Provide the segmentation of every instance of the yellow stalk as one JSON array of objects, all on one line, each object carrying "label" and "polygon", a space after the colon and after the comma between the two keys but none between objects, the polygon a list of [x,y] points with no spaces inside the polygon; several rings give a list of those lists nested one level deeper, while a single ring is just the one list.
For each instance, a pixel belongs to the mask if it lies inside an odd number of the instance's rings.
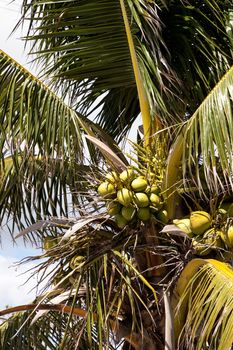
[{"label": "yellow stalk", "polygon": [[124,4],[124,0],[120,0],[120,3],[126,32],[132,63],[135,77],[138,94],[140,107],[142,118],[143,127],[145,143],[145,146],[148,147],[150,143],[151,125],[150,113],[150,109],[148,100],[144,86],[142,80],[139,67],[135,49],[128,19],[125,6]]}]

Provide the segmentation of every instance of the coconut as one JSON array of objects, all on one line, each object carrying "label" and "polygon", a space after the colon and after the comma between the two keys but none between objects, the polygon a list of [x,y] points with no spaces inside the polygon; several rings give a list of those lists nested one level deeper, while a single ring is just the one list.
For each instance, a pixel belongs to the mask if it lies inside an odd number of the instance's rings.
[{"label": "coconut", "polygon": [[122,207],[120,203],[116,202],[113,202],[113,201],[109,203],[108,202],[107,209],[108,214],[112,216],[118,214],[121,210]]},{"label": "coconut", "polygon": [[136,212],[136,208],[133,206],[129,206],[127,207],[123,207],[121,211],[122,216],[128,221],[131,221],[133,218]]},{"label": "coconut", "polygon": [[211,227],[212,222],[210,214],[204,211],[194,211],[196,212],[192,212],[190,216],[190,225],[192,232],[196,235],[201,235]]},{"label": "coconut", "polygon": [[149,220],[151,215],[150,210],[150,208],[148,207],[144,207],[146,208],[139,208],[138,213],[137,211],[137,216],[140,220],[145,221]]},{"label": "coconut", "polygon": [[150,193],[153,193],[158,195],[160,193],[160,189],[157,185],[153,184],[150,188]]},{"label": "coconut", "polygon": [[224,214],[229,217],[233,217],[233,203],[229,202],[225,202],[223,203],[222,203],[218,210],[221,214]]},{"label": "coconut", "polygon": [[227,231],[226,236],[226,245],[230,248],[232,248],[233,246],[233,226],[230,226]]},{"label": "coconut", "polygon": [[165,210],[160,210],[157,214],[156,216],[158,220],[165,224],[167,224],[169,220],[167,211]]},{"label": "coconut", "polygon": [[129,169],[125,170],[122,172],[121,173],[119,177],[120,177],[121,181],[125,182],[129,182],[133,180],[135,176],[135,174],[133,170],[134,169],[127,168]]},{"label": "coconut", "polygon": [[117,198],[119,202],[120,203],[124,206],[129,206],[133,199],[133,192],[127,189],[127,188],[123,188],[120,190],[118,190],[117,194]]},{"label": "coconut", "polygon": [[98,190],[98,194],[103,197],[109,196],[110,195],[114,193],[115,191],[114,185],[106,181],[104,182],[103,182],[99,185]]},{"label": "coconut", "polygon": [[149,204],[149,199],[147,195],[143,192],[138,192],[137,194],[136,192],[134,199],[135,197],[135,201],[136,205],[140,208],[143,207],[147,207]]},{"label": "coconut", "polygon": [[115,217],[115,219],[116,223],[119,228],[124,228],[127,224],[128,223],[126,219],[120,214],[117,214]]},{"label": "coconut", "polygon": [[186,218],[182,219],[174,219],[173,222],[176,226],[190,237],[192,237],[193,236],[190,225],[190,220],[189,218]]},{"label": "coconut", "polygon": [[158,208],[159,210],[162,206],[162,203],[160,198],[157,194],[153,193],[150,195],[150,201],[154,207]]},{"label": "coconut", "polygon": [[114,172],[107,173],[106,176],[105,176],[108,181],[114,184],[118,181],[116,180],[119,180],[118,174],[117,173],[113,171]]},{"label": "coconut", "polygon": [[137,192],[141,192],[145,190],[147,186],[147,180],[146,182],[145,178],[138,177],[136,178],[131,182],[131,186],[134,191]]}]

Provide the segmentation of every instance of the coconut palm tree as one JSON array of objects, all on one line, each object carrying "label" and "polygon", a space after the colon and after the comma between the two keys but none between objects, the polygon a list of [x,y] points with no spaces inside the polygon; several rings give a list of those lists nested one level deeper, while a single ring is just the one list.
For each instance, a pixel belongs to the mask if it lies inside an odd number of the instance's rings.
[{"label": "coconut palm tree", "polygon": [[[27,259],[39,262],[36,271],[41,290],[32,304],[9,308],[0,312],[1,316],[13,314],[0,325],[1,349],[169,349],[231,349],[233,342],[233,311],[232,298],[233,284],[232,257],[233,237],[232,184],[232,102],[233,94],[232,41],[232,6],[230,1],[204,0],[201,5],[197,1],[103,0],[87,1],[59,0],[23,0],[22,21],[30,20],[26,42],[32,42],[30,53],[41,66],[40,79],[36,78],[3,52],[0,53],[1,169],[1,194],[0,213],[3,221],[10,218],[22,229],[22,217],[29,226],[17,234],[43,246],[42,254]],[[131,153],[124,153],[121,142],[140,113],[142,121],[136,143],[131,143]],[[72,201],[74,215],[68,215]]]}]

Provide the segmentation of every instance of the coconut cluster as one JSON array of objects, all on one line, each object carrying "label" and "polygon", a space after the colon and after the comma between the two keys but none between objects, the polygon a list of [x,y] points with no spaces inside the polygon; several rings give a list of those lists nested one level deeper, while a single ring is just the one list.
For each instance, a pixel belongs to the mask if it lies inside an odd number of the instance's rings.
[{"label": "coconut cluster", "polygon": [[119,174],[115,172],[107,173],[105,177],[105,181],[100,184],[98,188],[98,193],[106,202],[107,210],[108,214],[115,218],[115,220],[119,228],[123,228],[128,224],[139,221],[148,221],[152,216],[157,218],[157,220],[165,223],[168,221],[167,217],[167,213],[164,208],[164,204],[160,188],[156,180],[152,175],[148,176],[144,176],[137,174],[132,168],[128,168]]},{"label": "coconut cluster", "polygon": [[[228,249],[233,247],[233,226],[220,225],[216,225],[216,222],[212,218],[210,214],[204,211],[195,211],[191,213],[190,218],[178,219],[173,220],[174,224],[185,233],[192,239],[192,245],[194,250],[196,254],[202,256],[207,255],[213,251],[217,249],[222,248]],[[226,215],[228,215],[226,210]]]}]

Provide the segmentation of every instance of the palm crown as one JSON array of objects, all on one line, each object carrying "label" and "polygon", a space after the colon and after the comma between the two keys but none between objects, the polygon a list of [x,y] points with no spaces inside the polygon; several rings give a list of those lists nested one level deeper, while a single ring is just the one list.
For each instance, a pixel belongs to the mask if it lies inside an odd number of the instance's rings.
[{"label": "palm crown", "polygon": [[[36,78],[2,51],[0,55],[1,175],[0,216],[10,218],[22,229],[22,217],[30,227],[22,230],[19,235],[43,242],[43,255],[28,259],[47,258],[37,266],[41,283],[47,275],[46,287],[33,304],[3,310],[0,315],[15,313],[0,326],[1,349],[35,348],[40,349],[88,349],[103,348],[116,349],[119,343],[126,349],[230,349],[233,343],[232,320],[232,303],[233,275],[231,266],[233,240],[231,235],[232,225],[232,100],[233,96],[232,43],[232,7],[229,1],[206,0],[201,3],[194,1],[165,1],[127,0],[65,1],[23,0],[23,21],[30,19],[27,40],[32,42],[30,53],[34,55],[41,68],[40,79]],[[127,156],[117,146],[141,111],[143,134]],[[67,217],[72,202],[75,215]],[[92,115],[98,112],[94,122]]]}]

